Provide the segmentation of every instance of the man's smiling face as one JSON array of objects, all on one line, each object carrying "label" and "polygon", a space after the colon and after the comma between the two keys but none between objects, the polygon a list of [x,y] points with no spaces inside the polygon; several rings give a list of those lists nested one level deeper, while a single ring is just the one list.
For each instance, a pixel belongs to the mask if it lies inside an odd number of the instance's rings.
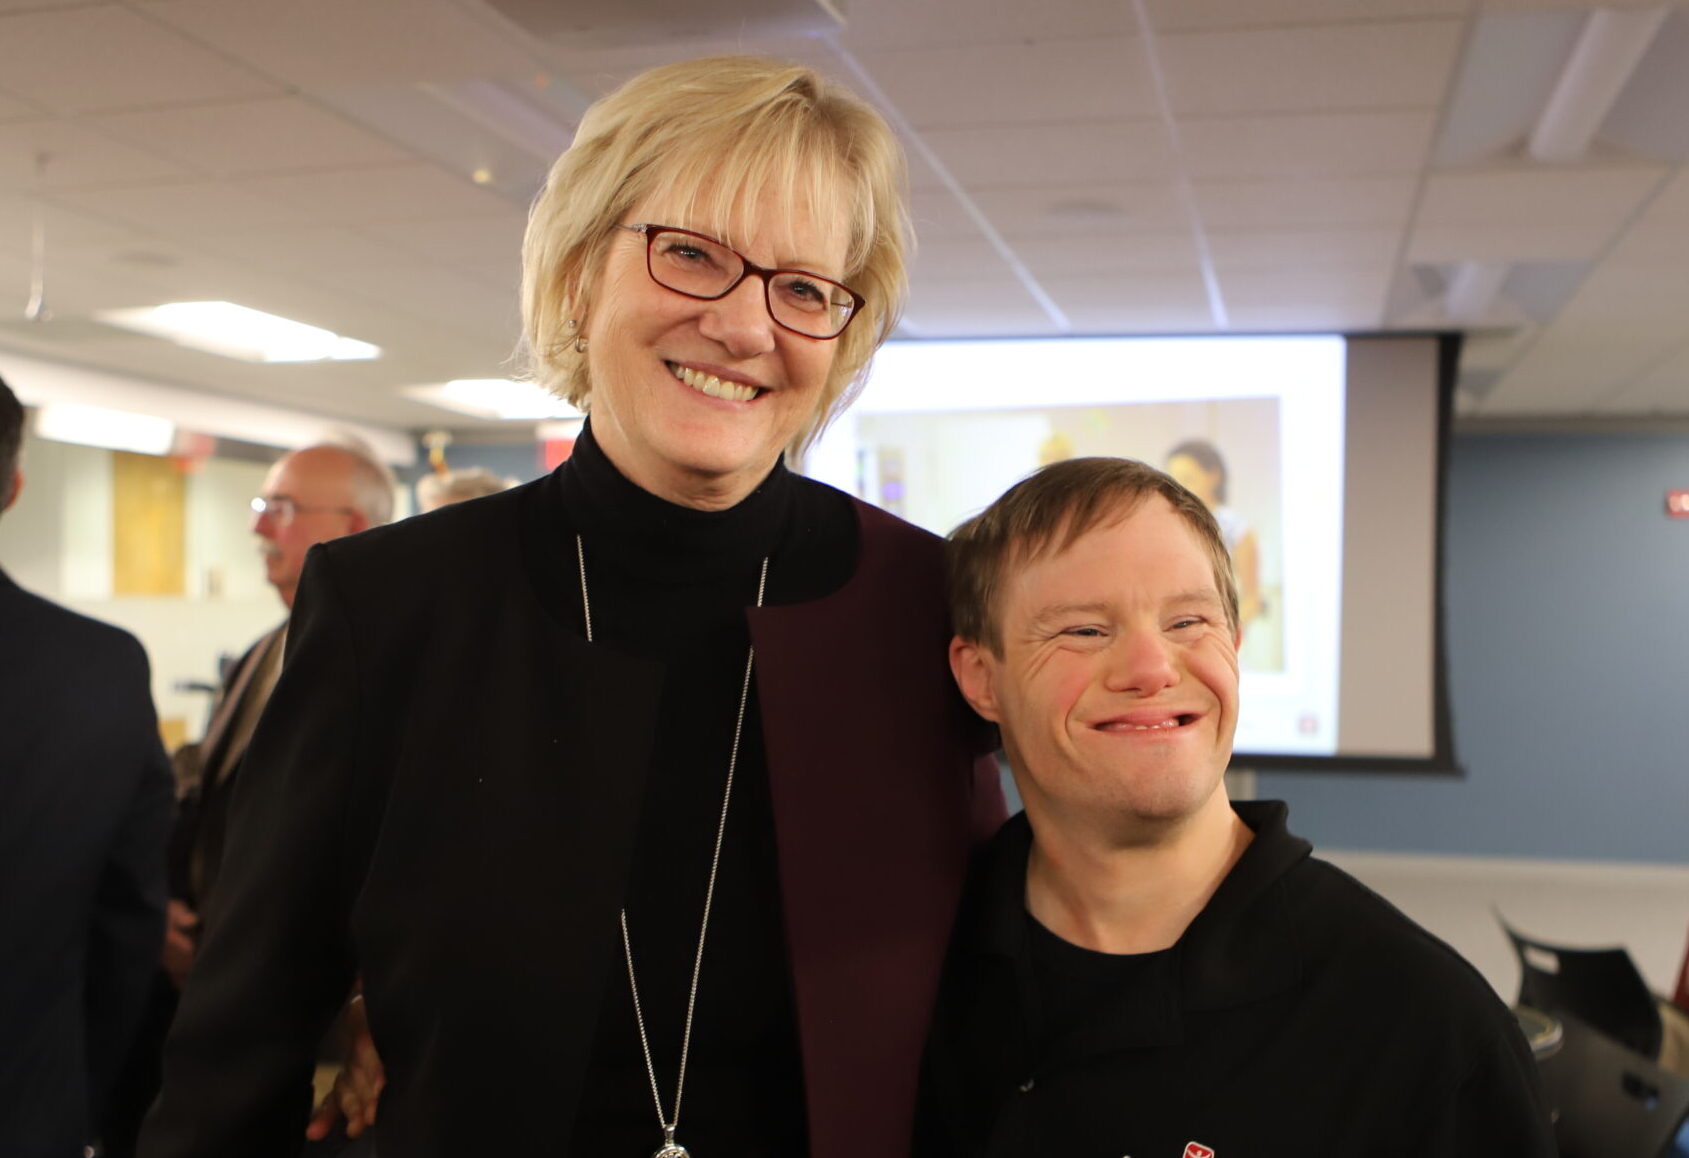
[{"label": "man's smiling face", "polygon": [[1002,642],[1000,655],[980,644],[953,644],[953,667],[965,695],[981,714],[997,722],[1031,814],[1080,813],[1113,828],[1163,827],[1193,815],[1211,798],[1229,762],[1238,706],[1237,637],[1229,623],[1211,555],[1189,522],[1159,495],[1148,496],[1125,518],[1095,528],[1061,550],[1010,567],[995,610]]}]

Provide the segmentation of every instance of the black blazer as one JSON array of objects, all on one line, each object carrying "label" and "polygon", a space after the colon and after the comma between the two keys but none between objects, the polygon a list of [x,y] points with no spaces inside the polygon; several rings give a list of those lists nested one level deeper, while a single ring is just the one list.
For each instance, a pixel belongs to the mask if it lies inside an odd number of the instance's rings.
[{"label": "black blazer", "polygon": [[145,652],[133,636],[24,591],[0,571],[0,1153],[10,1158],[75,1155],[94,1135],[101,1101],[129,1045],[159,958],[165,898],[165,847],[174,803],[169,769],[159,740]]},{"label": "black blazer", "polygon": [[[597,1003],[614,965],[616,914],[633,847],[659,689],[655,667],[589,644],[550,616],[519,534],[529,486],[312,548],[294,610],[286,665],[255,736],[236,792],[228,856],[166,1057],[164,1092],[142,1138],[145,1157],[295,1154],[306,1115],[313,1048],[359,971],[373,1030],[388,1071],[377,1138],[383,1156],[557,1153],[566,1145],[591,1048]],[[947,668],[941,540],[862,504],[857,572],[840,591],[818,602],[750,611],[814,1158],[895,1158],[908,1149],[920,1053],[970,847],[995,829],[1003,808],[985,734],[954,691]]]}]

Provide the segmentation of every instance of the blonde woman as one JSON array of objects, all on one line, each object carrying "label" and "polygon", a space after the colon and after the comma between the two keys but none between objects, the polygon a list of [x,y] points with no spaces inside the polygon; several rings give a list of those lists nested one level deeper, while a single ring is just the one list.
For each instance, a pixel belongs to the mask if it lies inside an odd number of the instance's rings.
[{"label": "blonde woman", "polygon": [[297,1153],[316,1041],[358,975],[387,1080],[375,1129],[382,1155],[517,1154],[886,1157],[907,1153],[921,1048],[968,851],[1002,816],[994,770],[948,676],[940,540],[786,469],[781,460],[843,408],[901,307],[906,224],[900,150],[870,107],[806,69],[753,58],[720,58],[667,66],[639,76],[592,108],[533,209],[524,251],[523,317],[538,379],[590,413],[572,460],[539,482],[313,551],[295,608],[288,664],[256,738],[225,875],[167,1055],[165,1086],[142,1149],[149,1158]]}]

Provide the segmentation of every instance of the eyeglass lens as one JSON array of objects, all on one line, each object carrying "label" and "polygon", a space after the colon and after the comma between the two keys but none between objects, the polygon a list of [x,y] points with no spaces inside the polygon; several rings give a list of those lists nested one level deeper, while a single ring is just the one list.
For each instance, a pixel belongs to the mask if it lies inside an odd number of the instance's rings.
[{"label": "eyeglass lens", "polygon": [[280,523],[291,522],[296,512],[292,500],[281,497],[270,499],[260,496],[251,499],[250,508],[255,516],[269,515]]},{"label": "eyeglass lens", "polygon": [[[743,275],[747,264],[736,251],[704,238],[677,231],[653,231],[648,241],[649,266],[652,277],[661,285],[684,294],[707,299],[723,296]],[[772,317],[785,327],[810,337],[829,338],[841,333],[855,309],[853,294],[844,286],[817,276],[796,271],[773,271],[766,279],[766,301]]]}]

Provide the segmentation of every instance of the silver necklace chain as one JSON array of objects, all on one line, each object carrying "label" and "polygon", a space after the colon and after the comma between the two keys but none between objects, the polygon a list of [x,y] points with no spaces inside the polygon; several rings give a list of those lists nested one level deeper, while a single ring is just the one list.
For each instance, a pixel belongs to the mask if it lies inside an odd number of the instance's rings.
[{"label": "silver necklace chain", "polygon": [[[655,1108],[665,1143],[652,1158],[689,1158],[687,1151],[674,1141],[679,1122],[702,961],[713,901],[754,664],[754,646],[748,650],[725,785],[708,879],[686,1010],[673,1113],[665,1115],[639,995],[626,909],[620,911],[620,930],[634,1010]],[[580,534],[575,535],[586,641],[594,642],[582,540]],[[763,607],[770,558],[762,559],[755,607]]]}]

